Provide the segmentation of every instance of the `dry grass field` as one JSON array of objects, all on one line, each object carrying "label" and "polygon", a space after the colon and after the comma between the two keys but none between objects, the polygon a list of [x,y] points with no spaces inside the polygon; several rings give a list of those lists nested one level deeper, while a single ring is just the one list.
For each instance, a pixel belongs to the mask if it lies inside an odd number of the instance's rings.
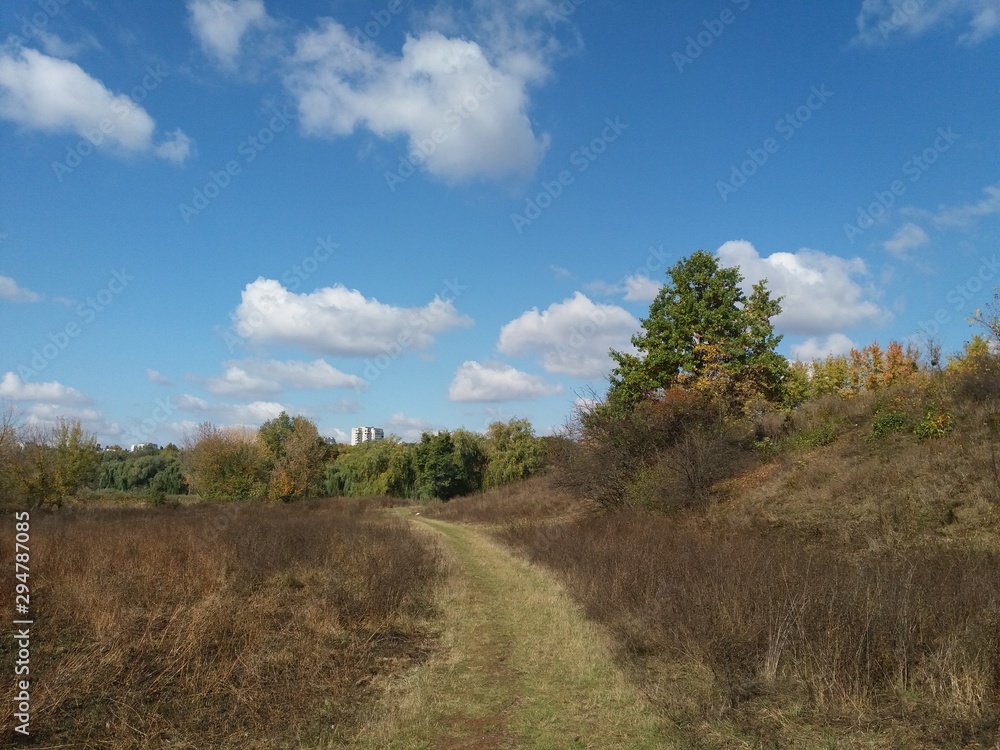
[{"label": "dry grass field", "polygon": [[[276,748],[321,747],[354,733],[362,709],[381,681],[425,657],[429,644],[428,618],[433,616],[431,594],[440,573],[436,552],[401,521],[367,512],[365,502],[326,502],[285,506],[208,505],[150,510],[85,510],[32,516],[32,748]],[[13,704],[5,686],[0,721],[6,729],[12,726]],[[0,662],[11,664],[12,640],[0,640]],[[0,539],[0,559],[12,560],[11,536]],[[5,603],[14,601],[7,575],[0,594]]]}]

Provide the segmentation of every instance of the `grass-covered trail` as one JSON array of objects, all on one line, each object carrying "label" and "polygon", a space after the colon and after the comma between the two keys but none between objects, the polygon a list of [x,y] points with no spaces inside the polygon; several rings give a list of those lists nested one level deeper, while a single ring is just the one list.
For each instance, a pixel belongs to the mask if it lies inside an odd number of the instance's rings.
[{"label": "grass-covered trail", "polygon": [[352,747],[416,749],[426,748],[490,750],[504,748],[630,748],[671,748],[671,740],[663,734],[663,723],[614,664],[600,631],[585,619],[561,586],[546,572],[518,558],[474,527],[415,517],[413,523],[436,536],[445,554],[450,573],[439,602],[443,612],[441,650],[388,692],[376,717]]}]

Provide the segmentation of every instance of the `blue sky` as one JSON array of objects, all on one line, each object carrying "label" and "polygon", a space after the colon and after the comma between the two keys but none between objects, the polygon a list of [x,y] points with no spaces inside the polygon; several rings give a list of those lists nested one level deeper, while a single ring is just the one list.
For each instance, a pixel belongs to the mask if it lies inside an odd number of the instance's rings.
[{"label": "blue sky", "polygon": [[313,417],[323,433],[344,440],[353,425],[376,425],[410,440],[433,428],[483,429],[490,421],[523,415],[542,433],[560,427],[581,395],[605,389],[609,348],[626,349],[669,265],[703,248],[784,296],[782,352],[804,358],[935,332],[947,352],[957,350],[972,333],[964,319],[1000,285],[1000,76],[1000,10],[994,0],[868,0],[831,4],[721,0],[676,4],[609,0],[470,0],[466,2],[215,0],[137,4],[116,0],[11,0],[0,11],[0,398],[13,402],[25,422],[46,425],[59,416],[78,418],[105,443],[179,442],[199,423],[256,425],[283,410]]}]

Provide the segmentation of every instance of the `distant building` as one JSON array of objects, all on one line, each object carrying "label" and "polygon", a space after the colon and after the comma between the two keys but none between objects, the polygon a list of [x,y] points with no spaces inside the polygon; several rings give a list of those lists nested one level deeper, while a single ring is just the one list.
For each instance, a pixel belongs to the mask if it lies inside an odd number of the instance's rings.
[{"label": "distant building", "polygon": [[382,428],[370,427],[354,427],[351,432],[351,445],[354,446],[366,442],[378,441],[384,439],[384,432]]},{"label": "distant building", "polygon": [[136,452],[147,449],[154,450],[159,450],[159,446],[157,444],[150,442],[145,443],[132,444],[130,447],[130,452]]}]

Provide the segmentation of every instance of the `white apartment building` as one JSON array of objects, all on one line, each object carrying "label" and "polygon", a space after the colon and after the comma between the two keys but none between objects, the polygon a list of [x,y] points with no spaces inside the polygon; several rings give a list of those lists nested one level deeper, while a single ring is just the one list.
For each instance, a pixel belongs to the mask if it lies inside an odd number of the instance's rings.
[{"label": "white apartment building", "polygon": [[351,440],[350,444],[353,446],[366,442],[382,440],[384,437],[384,432],[382,428],[372,427],[354,427],[351,432]]}]

